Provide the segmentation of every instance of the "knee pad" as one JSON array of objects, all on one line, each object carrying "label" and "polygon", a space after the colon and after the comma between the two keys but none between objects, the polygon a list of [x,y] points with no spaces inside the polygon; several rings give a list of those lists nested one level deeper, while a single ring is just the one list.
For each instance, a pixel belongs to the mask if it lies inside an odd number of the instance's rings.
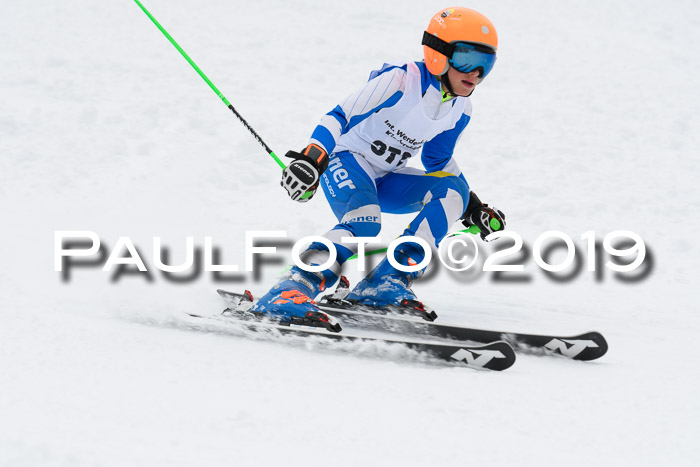
[{"label": "knee pad", "polygon": [[377,222],[353,222],[342,225],[355,237],[375,237],[379,235],[381,230],[381,224],[378,220]]}]

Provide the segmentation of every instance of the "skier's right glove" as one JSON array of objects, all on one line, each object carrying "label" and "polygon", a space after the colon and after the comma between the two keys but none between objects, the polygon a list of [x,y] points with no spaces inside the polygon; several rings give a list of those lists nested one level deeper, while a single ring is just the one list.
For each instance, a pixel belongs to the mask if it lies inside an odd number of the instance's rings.
[{"label": "skier's right glove", "polygon": [[505,229],[505,216],[503,212],[497,209],[488,206],[488,204],[483,203],[473,191],[471,191],[468,205],[461,219],[464,226],[468,228],[474,225],[478,226],[480,231],[480,235],[483,241],[491,233]]},{"label": "skier's right glove", "polygon": [[325,171],[328,166],[328,155],[325,150],[315,144],[310,144],[300,153],[291,150],[286,153],[286,157],[295,159],[283,170],[281,184],[287,191],[292,200],[300,202],[306,202],[312,198],[315,193],[319,183],[319,177]]}]

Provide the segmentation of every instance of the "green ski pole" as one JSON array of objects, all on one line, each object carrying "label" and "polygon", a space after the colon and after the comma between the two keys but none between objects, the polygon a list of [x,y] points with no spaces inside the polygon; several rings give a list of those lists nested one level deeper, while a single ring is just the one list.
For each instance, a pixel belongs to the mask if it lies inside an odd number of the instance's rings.
[{"label": "green ski pole", "polygon": [[267,152],[277,163],[284,170],[286,166],[239,113],[213,83],[194,62],[173,38],[160,24],[139,0],[134,0],[135,2],[151,20],[156,26],[188,62],[223,102],[234,114],[264,148]]},{"label": "green ski pole", "polygon": [[[455,233],[464,233],[479,234],[480,230],[478,226],[472,225],[468,228]],[[364,256],[369,256],[385,252],[389,249],[385,248],[380,249],[372,250],[368,252],[365,252]],[[348,260],[352,260],[358,258],[357,254],[356,254],[348,258]]]}]

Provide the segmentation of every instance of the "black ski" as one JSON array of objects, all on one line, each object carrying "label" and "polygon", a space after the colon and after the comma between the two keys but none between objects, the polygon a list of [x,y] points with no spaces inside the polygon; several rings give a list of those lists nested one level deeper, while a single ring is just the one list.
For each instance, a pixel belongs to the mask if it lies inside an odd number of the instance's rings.
[{"label": "black ski", "polygon": [[[437,315],[431,310],[427,310],[431,315],[427,315],[424,307],[406,307],[405,310],[395,307],[390,310],[357,305],[341,299],[336,299],[323,296],[317,305],[321,310],[343,319],[343,323],[355,327],[377,329],[399,334],[487,343],[501,340],[510,343],[516,350],[526,353],[550,355],[555,354],[576,360],[589,361],[602,357],[608,350],[607,342],[601,333],[595,331],[567,337],[518,333],[470,328],[462,326],[435,323],[430,321]],[[245,296],[218,289],[219,294],[226,299],[235,301]],[[246,290],[245,300],[252,304],[253,296]]]},{"label": "black ski", "polygon": [[573,336],[564,337],[549,335],[538,335],[479,329],[429,322],[411,314],[399,314],[391,311],[353,304],[346,301],[323,297],[317,305],[321,310],[341,318],[349,325],[364,327],[368,326],[393,332],[415,334],[443,338],[481,342],[490,342],[496,340],[505,340],[518,350],[534,353],[555,353],[571,359],[587,361],[602,357],[608,351],[608,345],[601,333],[595,331]]},{"label": "black ski", "polygon": [[341,332],[330,332],[323,328],[298,325],[277,323],[253,319],[245,313],[253,305],[252,296],[247,290],[245,294],[238,294],[221,290],[216,291],[232,305],[220,315],[208,316],[196,314],[188,314],[189,318],[194,318],[196,323],[207,323],[219,325],[236,325],[255,332],[277,332],[281,334],[290,334],[320,337],[340,341],[366,341],[401,345],[414,350],[427,353],[441,360],[454,363],[459,362],[471,368],[501,371],[510,367],[515,363],[516,355],[511,345],[506,342],[499,340],[481,345],[473,345],[457,342],[434,342],[418,338],[404,337],[391,338],[368,336],[354,333],[346,329]]}]

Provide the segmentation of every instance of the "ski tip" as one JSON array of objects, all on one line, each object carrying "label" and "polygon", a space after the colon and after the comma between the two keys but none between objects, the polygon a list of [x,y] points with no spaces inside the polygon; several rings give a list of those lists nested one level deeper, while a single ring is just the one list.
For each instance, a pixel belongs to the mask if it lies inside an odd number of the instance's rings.
[{"label": "ski tip", "polygon": [[589,341],[594,343],[596,345],[589,345],[580,353],[574,357],[575,360],[588,361],[594,360],[599,358],[606,354],[608,350],[608,343],[602,334],[596,331],[585,333],[575,337],[575,339],[583,341]]},{"label": "ski tip", "polygon": [[499,352],[504,355],[504,359],[495,359],[490,362],[490,364],[485,367],[495,371],[503,371],[513,366],[517,358],[514,348],[508,343],[504,341],[496,341],[486,346],[484,349]]},{"label": "ski tip", "polygon": [[608,350],[608,343],[600,332],[591,332],[569,337],[549,337],[547,343],[543,344],[543,348],[552,352],[574,360],[585,361],[589,361],[597,359],[606,354]]}]

